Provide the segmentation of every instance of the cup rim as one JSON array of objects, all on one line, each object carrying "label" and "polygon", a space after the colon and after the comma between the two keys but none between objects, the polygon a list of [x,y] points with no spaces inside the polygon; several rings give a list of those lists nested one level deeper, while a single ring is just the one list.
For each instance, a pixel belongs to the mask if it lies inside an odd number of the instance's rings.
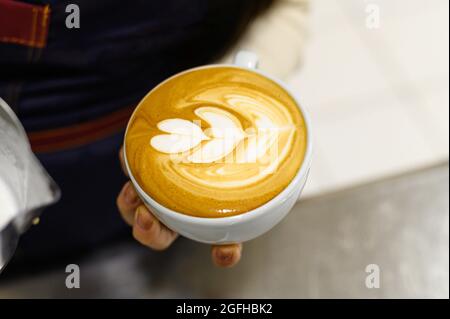
[{"label": "cup rim", "polygon": [[[313,152],[312,145],[312,134],[311,121],[308,112],[303,105],[299,103],[300,99],[287,84],[261,70],[243,67],[232,64],[209,64],[188,69],[177,73],[169,77],[157,85],[146,94],[140,101],[134,110],[127,124],[124,136],[123,147],[123,155],[125,166],[129,177],[137,191],[150,205],[159,211],[181,222],[188,223],[222,226],[243,222],[257,218],[275,208],[281,203],[285,201],[289,194],[295,191],[295,187],[298,185],[299,181],[307,175],[309,170]],[[143,100],[145,100],[149,94],[158,89],[160,86],[174,78],[193,71],[212,68],[219,68],[221,67],[229,67],[253,72],[274,82],[287,92],[295,101],[303,117],[306,129],[306,149],[304,158],[296,174],[289,184],[278,194],[273,198],[259,207],[237,215],[222,217],[205,217],[193,216],[178,212],[168,208],[159,203],[144,191],[134,177],[128,164],[126,153],[126,137],[131,120],[140,106]]]}]

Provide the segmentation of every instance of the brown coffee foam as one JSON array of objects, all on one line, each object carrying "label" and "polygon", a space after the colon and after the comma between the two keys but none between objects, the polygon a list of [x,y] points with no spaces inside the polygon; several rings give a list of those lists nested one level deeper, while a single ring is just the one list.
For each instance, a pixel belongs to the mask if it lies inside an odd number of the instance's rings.
[{"label": "brown coffee foam", "polygon": [[[306,130],[304,120],[293,98],[276,83],[251,71],[230,67],[215,67],[199,69],[179,75],[165,82],[150,93],[142,100],[130,121],[126,136],[126,153],[129,166],[133,175],[143,190],[151,197],[164,206],[180,213],[202,217],[222,217],[235,215],[247,212],[264,204],[281,192],[293,179],[302,163],[306,148]],[[221,163],[174,163],[169,154],[160,153],[150,146],[150,140],[155,136],[163,133],[156,127],[160,121],[172,118],[178,118],[191,121],[200,120],[194,112],[198,107],[213,106],[227,111],[240,120],[243,129],[251,128],[254,123],[253,113],[244,111],[252,108],[241,103],[241,107],[227,103],[225,97],[230,95],[245,96],[262,103],[270,111],[269,105],[280,120],[289,119],[285,124],[292,129],[287,133],[280,134],[279,145],[280,153],[284,150],[285,155],[279,164],[275,172],[266,176],[255,183],[248,184],[242,187],[220,187],[228,182],[234,183],[233,179],[255,178],[263,165],[256,163],[235,164]],[[214,176],[214,172],[223,170],[238,173],[225,176]],[[201,120],[201,129],[208,129],[208,124]]]}]

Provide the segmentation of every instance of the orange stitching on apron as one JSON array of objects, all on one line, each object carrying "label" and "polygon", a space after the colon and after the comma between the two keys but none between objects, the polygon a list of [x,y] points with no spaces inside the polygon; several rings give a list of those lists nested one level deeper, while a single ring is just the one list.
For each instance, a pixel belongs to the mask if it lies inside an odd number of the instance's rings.
[{"label": "orange stitching on apron", "polygon": [[46,43],[46,39],[45,36],[48,32],[47,33],[48,28],[47,24],[50,10],[49,4],[44,7],[43,13],[42,24],[42,29],[41,36],[39,40],[39,46],[40,44],[43,48],[44,47]]},{"label": "orange stitching on apron", "polygon": [[44,27],[45,29],[46,26],[49,13],[50,10],[49,5],[46,5],[44,8],[43,16],[44,15],[42,22],[42,27]]},{"label": "orange stitching on apron", "polygon": [[33,21],[32,21],[30,41],[31,42],[33,46],[37,43],[35,42],[36,32],[36,26],[37,22],[38,10],[35,8],[32,9],[33,15]]}]

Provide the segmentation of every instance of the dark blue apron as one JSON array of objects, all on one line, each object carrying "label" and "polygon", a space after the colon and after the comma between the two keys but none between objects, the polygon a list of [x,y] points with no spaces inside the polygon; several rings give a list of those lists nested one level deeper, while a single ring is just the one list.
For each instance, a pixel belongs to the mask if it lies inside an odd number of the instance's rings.
[{"label": "dark blue apron", "polygon": [[[36,47],[0,41],[0,96],[12,106],[24,125],[40,159],[62,189],[62,200],[42,215],[41,223],[25,234],[21,241],[18,255],[42,259],[92,248],[130,231],[119,217],[115,203],[116,197],[126,179],[121,171],[117,155],[122,141],[125,123],[134,105],[155,85],[172,74],[191,67],[208,63],[221,56],[236,39],[254,15],[270,1],[252,0],[187,0],[135,1],[101,0],[55,1],[24,1],[40,6],[48,4],[50,8],[49,26],[45,47]],[[65,23],[67,15],[65,8],[68,3],[78,3],[81,12],[80,29],[67,29]]]}]

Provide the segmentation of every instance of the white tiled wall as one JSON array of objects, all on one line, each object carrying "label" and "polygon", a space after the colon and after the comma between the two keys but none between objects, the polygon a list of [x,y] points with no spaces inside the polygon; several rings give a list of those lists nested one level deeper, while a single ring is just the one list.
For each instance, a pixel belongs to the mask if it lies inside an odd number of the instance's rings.
[{"label": "white tiled wall", "polygon": [[[418,0],[313,0],[310,21],[311,35],[303,68],[290,79],[290,86],[300,94],[303,104],[309,109],[313,121],[315,137],[315,155],[310,179],[304,195],[314,195],[374,180],[448,159],[449,149],[449,59],[449,2],[445,0],[422,1]],[[372,29],[366,28],[367,4],[376,4],[380,10],[380,28]]]}]

